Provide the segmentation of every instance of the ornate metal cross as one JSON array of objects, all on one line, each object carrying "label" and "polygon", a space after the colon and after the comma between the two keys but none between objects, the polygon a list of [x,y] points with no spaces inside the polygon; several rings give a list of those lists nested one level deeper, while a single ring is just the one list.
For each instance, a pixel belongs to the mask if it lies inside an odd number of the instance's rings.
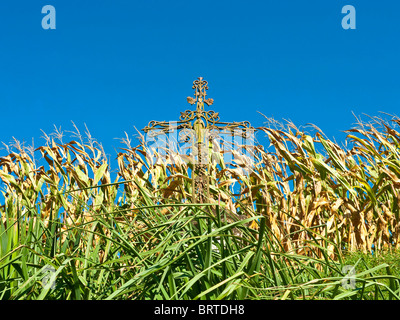
[{"label": "ornate metal cross", "polygon": [[160,135],[174,131],[172,130],[187,129],[192,130],[194,134],[193,145],[193,153],[197,155],[197,159],[194,163],[192,174],[192,199],[193,203],[206,203],[209,199],[209,178],[207,174],[207,168],[208,166],[204,158],[209,154],[203,152],[209,141],[205,140],[211,140],[214,136],[209,132],[218,131],[226,131],[242,130],[241,136],[245,137],[246,133],[245,130],[255,130],[248,121],[238,122],[221,122],[218,112],[204,110],[204,103],[208,106],[212,105],[214,101],[212,98],[206,99],[208,87],[208,82],[201,77],[194,81],[192,87],[195,91],[194,97],[187,97],[188,103],[192,105],[196,104],[196,110],[188,110],[181,112],[180,121],[174,122],[175,126],[171,128],[171,123],[166,121],[150,121],[148,125],[142,130],[147,133],[152,130],[156,130]]}]

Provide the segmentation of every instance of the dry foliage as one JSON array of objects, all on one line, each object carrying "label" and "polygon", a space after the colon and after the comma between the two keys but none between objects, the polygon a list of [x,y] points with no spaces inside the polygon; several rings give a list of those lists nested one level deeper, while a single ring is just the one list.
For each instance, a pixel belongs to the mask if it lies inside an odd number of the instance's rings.
[{"label": "dry foliage", "polygon": [[[304,133],[290,123],[280,128],[268,126],[257,128],[267,135],[271,144],[267,149],[257,145],[253,150],[254,158],[251,172],[247,173],[243,170],[249,163],[249,159],[238,152],[234,153],[234,165],[225,164],[221,153],[213,149],[209,155],[209,165],[211,202],[218,203],[227,211],[243,216],[265,215],[268,229],[278,239],[286,251],[307,254],[307,244],[315,232],[320,235],[321,245],[327,239],[349,250],[370,251],[373,244],[377,251],[389,247],[399,248],[400,160],[399,152],[400,134],[398,130],[400,119],[396,118],[389,123],[376,118],[369,123],[359,123],[358,127],[347,131],[346,149],[325,137],[319,129],[313,136]],[[63,230],[89,222],[95,214],[105,215],[109,212],[118,210],[123,213],[123,220],[134,222],[136,212],[150,200],[157,204],[177,204],[190,201],[192,190],[190,173],[193,165],[187,156],[167,151],[164,156],[152,157],[144,142],[133,148],[129,144],[117,155],[118,167],[116,178],[112,181],[109,165],[103,149],[90,138],[88,142],[81,140],[67,143],[57,142],[50,136],[45,145],[33,151],[42,155],[43,166],[38,165],[33,153],[18,145],[16,150],[0,159],[0,179],[4,184],[4,202],[0,209],[1,217],[6,209],[9,216],[40,214],[44,218],[53,219],[61,214]],[[235,193],[231,190],[234,185],[240,185],[240,191]],[[254,221],[251,227],[257,229],[259,225]],[[142,225],[133,223],[139,231]]]}]

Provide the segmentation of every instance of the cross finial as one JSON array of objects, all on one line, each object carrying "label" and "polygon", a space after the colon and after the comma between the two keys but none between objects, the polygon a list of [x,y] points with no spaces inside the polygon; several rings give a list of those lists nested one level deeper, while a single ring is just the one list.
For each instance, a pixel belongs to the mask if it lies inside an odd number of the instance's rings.
[{"label": "cross finial", "polygon": [[192,89],[195,89],[195,97],[187,97],[187,101],[192,105],[196,103],[197,103],[198,108],[203,106],[203,102],[207,104],[209,106],[213,104],[213,99],[205,99],[206,95],[207,95],[206,90],[208,90],[208,82],[201,77],[197,78],[199,79],[193,81],[193,84]]}]

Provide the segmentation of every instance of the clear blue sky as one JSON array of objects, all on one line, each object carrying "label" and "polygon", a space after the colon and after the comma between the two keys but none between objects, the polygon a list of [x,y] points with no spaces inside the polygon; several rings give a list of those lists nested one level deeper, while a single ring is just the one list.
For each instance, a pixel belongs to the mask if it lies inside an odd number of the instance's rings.
[{"label": "clear blue sky", "polygon": [[[104,145],[106,152],[115,158],[114,148],[122,147],[117,138],[135,134],[134,126],[141,129],[151,120],[177,120],[179,112],[189,108],[185,98],[193,94],[192,81],[201,76],[209,81],[208,97],[214,98],[213,110],[220,112],[221,120],[232,121],[250,120],[254,126],[262,126],[264,119],[257,111],[280,120],[289,118],[298,126],[312,123],[321,128],[329,137],[342,138],[340,131],[350,128],[356,122],[352,112],[358,115],[365,113],[375,117],[381,111],[398,115],[400,99],[399,81],[400,61],[400,1],[317,0],[303,1],[251,1],[219,0],[121,1],[32,0],[18,1],[1,0],[0,5],[0,141],[8,143],[14,137],[29,144],[34,137],[36,147],[43,143],[41,129],[48,133],[52,133],[55,125],[63,130],[72,130],[71,119],[83,132],[85,122],[93,136]],[[341,25],[343,5],[352,4],[356,9],[356,30],[344,30]],[[43,5],[52,4],[56,10],[56,30],[44,30],[41,25]]]}]

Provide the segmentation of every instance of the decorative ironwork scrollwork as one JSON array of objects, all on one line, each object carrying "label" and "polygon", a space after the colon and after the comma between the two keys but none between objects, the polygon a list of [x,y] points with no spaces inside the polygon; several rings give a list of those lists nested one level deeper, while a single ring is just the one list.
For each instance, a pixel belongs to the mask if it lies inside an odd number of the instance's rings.
[{"label": "decorative ironwork scrollwork", "polygon": [[179,140],[186,143],[190,142],[193,146],[193,150],[197,155],[198,161],[194,165],[192,176],[193,202],[198,203],[202,203],[208,201],[208,184],[207,165],[202,162],[207,155],[202,152],[205,145],[203,139],[207,138],[209,140],[215,138],[219,132],[231,132],[246,138],[248,130],[255,130],[248,121],[236,122],[221,122],[219,113],[212,110],[204,111],[204,102],[207,106],[211,106],[215,101],[211,98],[206,99],[208,87],[208,82],[201,77],[193,81],[192,89],[195,89],[194,97],[187,97],[187,102],[191,105],[196,104],[196,110],[186,110],[180,113],[179,121],[174,122],[175,126],[172,128],[170,122],[164,121],[149,121],[151,122],[142,130],[152,136],[169,133],[175,130],[181,130],[179,133]]}]

